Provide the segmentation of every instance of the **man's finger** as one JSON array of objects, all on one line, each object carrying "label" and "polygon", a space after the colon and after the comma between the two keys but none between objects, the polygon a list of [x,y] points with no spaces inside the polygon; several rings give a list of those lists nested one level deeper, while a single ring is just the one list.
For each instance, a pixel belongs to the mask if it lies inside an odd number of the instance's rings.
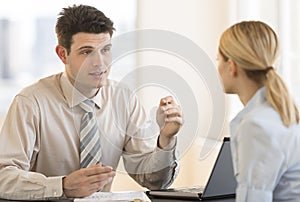
[{"label": "man's finger", "polygon": [[172,96],[168,96],[166,97],[161,99],[160,105],[162,105],[173,104],[174,102],[174,100]]},{"label": "man's finger", "polygon": [[91,167],[82,169],[83,175],[88,176],[97,175],[103,173],[111,172],[113,170],[112,167],[105,166],[105,167],[98,165]]}]

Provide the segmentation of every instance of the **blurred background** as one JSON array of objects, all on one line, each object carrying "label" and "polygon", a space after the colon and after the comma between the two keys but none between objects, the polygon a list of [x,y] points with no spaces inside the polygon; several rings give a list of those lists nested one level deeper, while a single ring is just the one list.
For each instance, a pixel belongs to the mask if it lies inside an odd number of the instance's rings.
[{"label": "blurred background", "polygon": [[[280,38],[281,44],[281,58],[277,65],[278,71],[287,84],[297,102],[300,102],[300,92],[296,86],[300,86],[300,82],[298,78],[300,74],[300,1],[296,0],[200,0],[153,0],[149,1],[127,0],[84,0],[48,1],[28,0],[24,1],[10,0],[0,0],[0,128],[11,102],[15,95],[24,87],[46,76],[63,71],[64,67],[56,55],[55,50],[56,43],[55,26],[57,15],[63,8],[75,4],[88,4],[96,7],[113,20],[116,28],[115,37],[135,30],[148,29],[156,29],[174,32],[192,41],[204,51],[217,68],[216,58],[219,38],[223,31],[231,25],[242,20],[258,20],[266,22],[276,31]],[[182,155],[181,171],[172,186],[175,187],[201,185],[205,184],[214,163],[222,137],[229,136],[227,125],[230,121],[242,107],[237,97],[233,95],[226,95],[226,116],[222,133],[214,138],[204,138],[210,124],[211,116],[210,101],[206,96],[208,92],[204,92],[203,81],[199,80],[191,83],[193,89],[198,89],[197,99],[199,118],[199,125],[195,139]],[[121,59],[114,64],[110,77],[116,80],[120,80],[136,68],[147,65],[159,65],[166,66],[171,69],[182,69],[183,64],[179,61],[174,61],[174,57],[153,52],[135,54]],[[144,88],[139,95],[147,110],[158,104],[159,98],[169,92],[164,89]],[[113,190],[132,190],[143,189],[127,176],[124,172],[119,171],[113,186]],[[200,150],[209,144],[216,145],[215,149],[204,158],[199,157]],[[137,74],[134,82],[138,86],[142,81]],[[185,75],[185,79],[189,80],[189,75]]]}]

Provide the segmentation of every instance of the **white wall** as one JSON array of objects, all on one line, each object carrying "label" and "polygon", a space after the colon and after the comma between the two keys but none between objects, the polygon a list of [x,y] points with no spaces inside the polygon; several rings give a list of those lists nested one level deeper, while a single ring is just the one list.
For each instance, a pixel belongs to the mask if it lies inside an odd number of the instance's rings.
[{"label": "white wall", "polygon": [[209,0],[211,1],[203,0],[190,0],[186,1],[182,0],[166,0],[162,1],[158,0],[153,0],[149,1],[138,1],[138,29],[144,29],[149,28],[167,30],[183,35],[192,40],[205,50],[212,60],[216,60],[216,53],[220,34],[229,26],[231,14],[229,12],[230,0]]},{"label": "white wall", "polygon": [[[232,14],[229,5],[232,0],[186,0],[153,0],[149,1],[138,1],[138,29],[157,29],[170,31],[184,36],[191,40],[204,50],[216,66],[216,60],[218,41],[221,34],[231,23]],[[219,148],[219,144],[214,151],[208,157],[201,160],[199,158],[200,151],[204,143],[202,138],[196,138],[194,142],[183,155],[181,169],[178,177],[172,186],[176,187],[196,185],[204,185],[206,182]],[[182,69],[182,63],[174,61],[169,57],[154,51],[152,52],[139,53],[138,62],[139,66],[151,65],[151,64],[167,66],[169,68]],[[140,187],[126,177],[128,176],[119,173],[113,187],[114,190],[123,190],[121,182],[128,181],[127,188],[134,189],[140,189]],[[210,105],[206,95],[200,98],[199,106],[200,114],[206,117],[210,117],[211,112],[208,107],[204,107]],[[144,104],[157,97],[159,88],[147,90],[147,91],[141,94],[141,98],[144,102]],[[201,126],[198,131],[199,135],[207,132],[207,126],[209,123],[209,118],[200,118],[201,122]],[[204,84],[196,82],[192,83],[199,92],[203,89],[198,87]],[[227,127],[223,135],[228,136]],[[204,144],[213,144],[216,142],[212,141]],[[188,75],[187,81],[193,76]],[[167,80],[168,75],[165,75]]]},{"label": "white wall", "polygon": [[[171,31],[184,36],[195,42],[198,46],[204,50],[213,62],[215,62],[217,52],[218,40],[220,35],[229,24],[228,6],[230,1],[226,0],[209,0],[190,0],[186,1],[180,0],[165,0],[163,1],[155,0],[153,1],[139,1],[140,5],[138,7],[138,28],[143,29],[159,29]],[[199,160],[200,151],[203,141],[198,141],[198,137],[195,141],[183,156],[180,174],[173,186],[183,186],[205,184],[213,161],[214,155],[209,156],[209,159]],[[197,90],[195,91],[195,95],[202,98],[201,99],[198,104],[200,117],[199,129],[198,131],[200,137],[202,133],[207,133],[209,122],[212,114],[209,107],[210,102],[204,88],[200,88],[203,84],[199,81],[196,80],[193,84]],[[153,55],[146,55],[138,62],[145,64],[153,62]],[[156,64],[165,64],[166,57],[159,58],[155,56]],[[147,94],[143,94],[143,99],[148,100],[154,93],[149,93]],[[179,63],[177,68],[176,63],[172,63],[174,69],[178,68],[180,69],[185,68]],[[193,75],[187,75],[186,80],[190,79]],[[170,64],[167,68],[173,68]],[[188,134],[180,134],[184,136]],[[204,91],[201,93],[197,91]]]}]

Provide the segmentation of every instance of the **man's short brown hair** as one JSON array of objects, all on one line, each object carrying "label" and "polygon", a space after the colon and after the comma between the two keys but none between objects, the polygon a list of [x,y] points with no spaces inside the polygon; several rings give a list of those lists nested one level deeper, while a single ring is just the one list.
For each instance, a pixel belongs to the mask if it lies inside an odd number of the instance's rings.
[{"label": "man's short brown hair", "polygon": [[59,45],[65,47],[69,55],[73,35],[74,35],[80,32],[89,33],[93,33],[97,34],[102,33],[109,33],[111,37],[114,30],[113,23],[110,19],[105,16],[103,12],[100,11],[94,7],[85,5],[80,5],[78,6],[74,5],[67,8],[63,8],[63,11],[59,13],[59,16],[56,25],[56,32],[58,40]]}]

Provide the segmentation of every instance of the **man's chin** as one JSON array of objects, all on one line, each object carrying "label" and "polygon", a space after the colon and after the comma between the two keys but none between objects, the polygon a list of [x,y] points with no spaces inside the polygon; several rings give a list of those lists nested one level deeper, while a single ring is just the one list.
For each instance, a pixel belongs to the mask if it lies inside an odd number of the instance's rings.
[{"label": "man's chin", "polygon": [[101,88],[103,86],[107,85],[107,80],[105,79],[106,80],[99,81],[96,86],[97,88]]}]

